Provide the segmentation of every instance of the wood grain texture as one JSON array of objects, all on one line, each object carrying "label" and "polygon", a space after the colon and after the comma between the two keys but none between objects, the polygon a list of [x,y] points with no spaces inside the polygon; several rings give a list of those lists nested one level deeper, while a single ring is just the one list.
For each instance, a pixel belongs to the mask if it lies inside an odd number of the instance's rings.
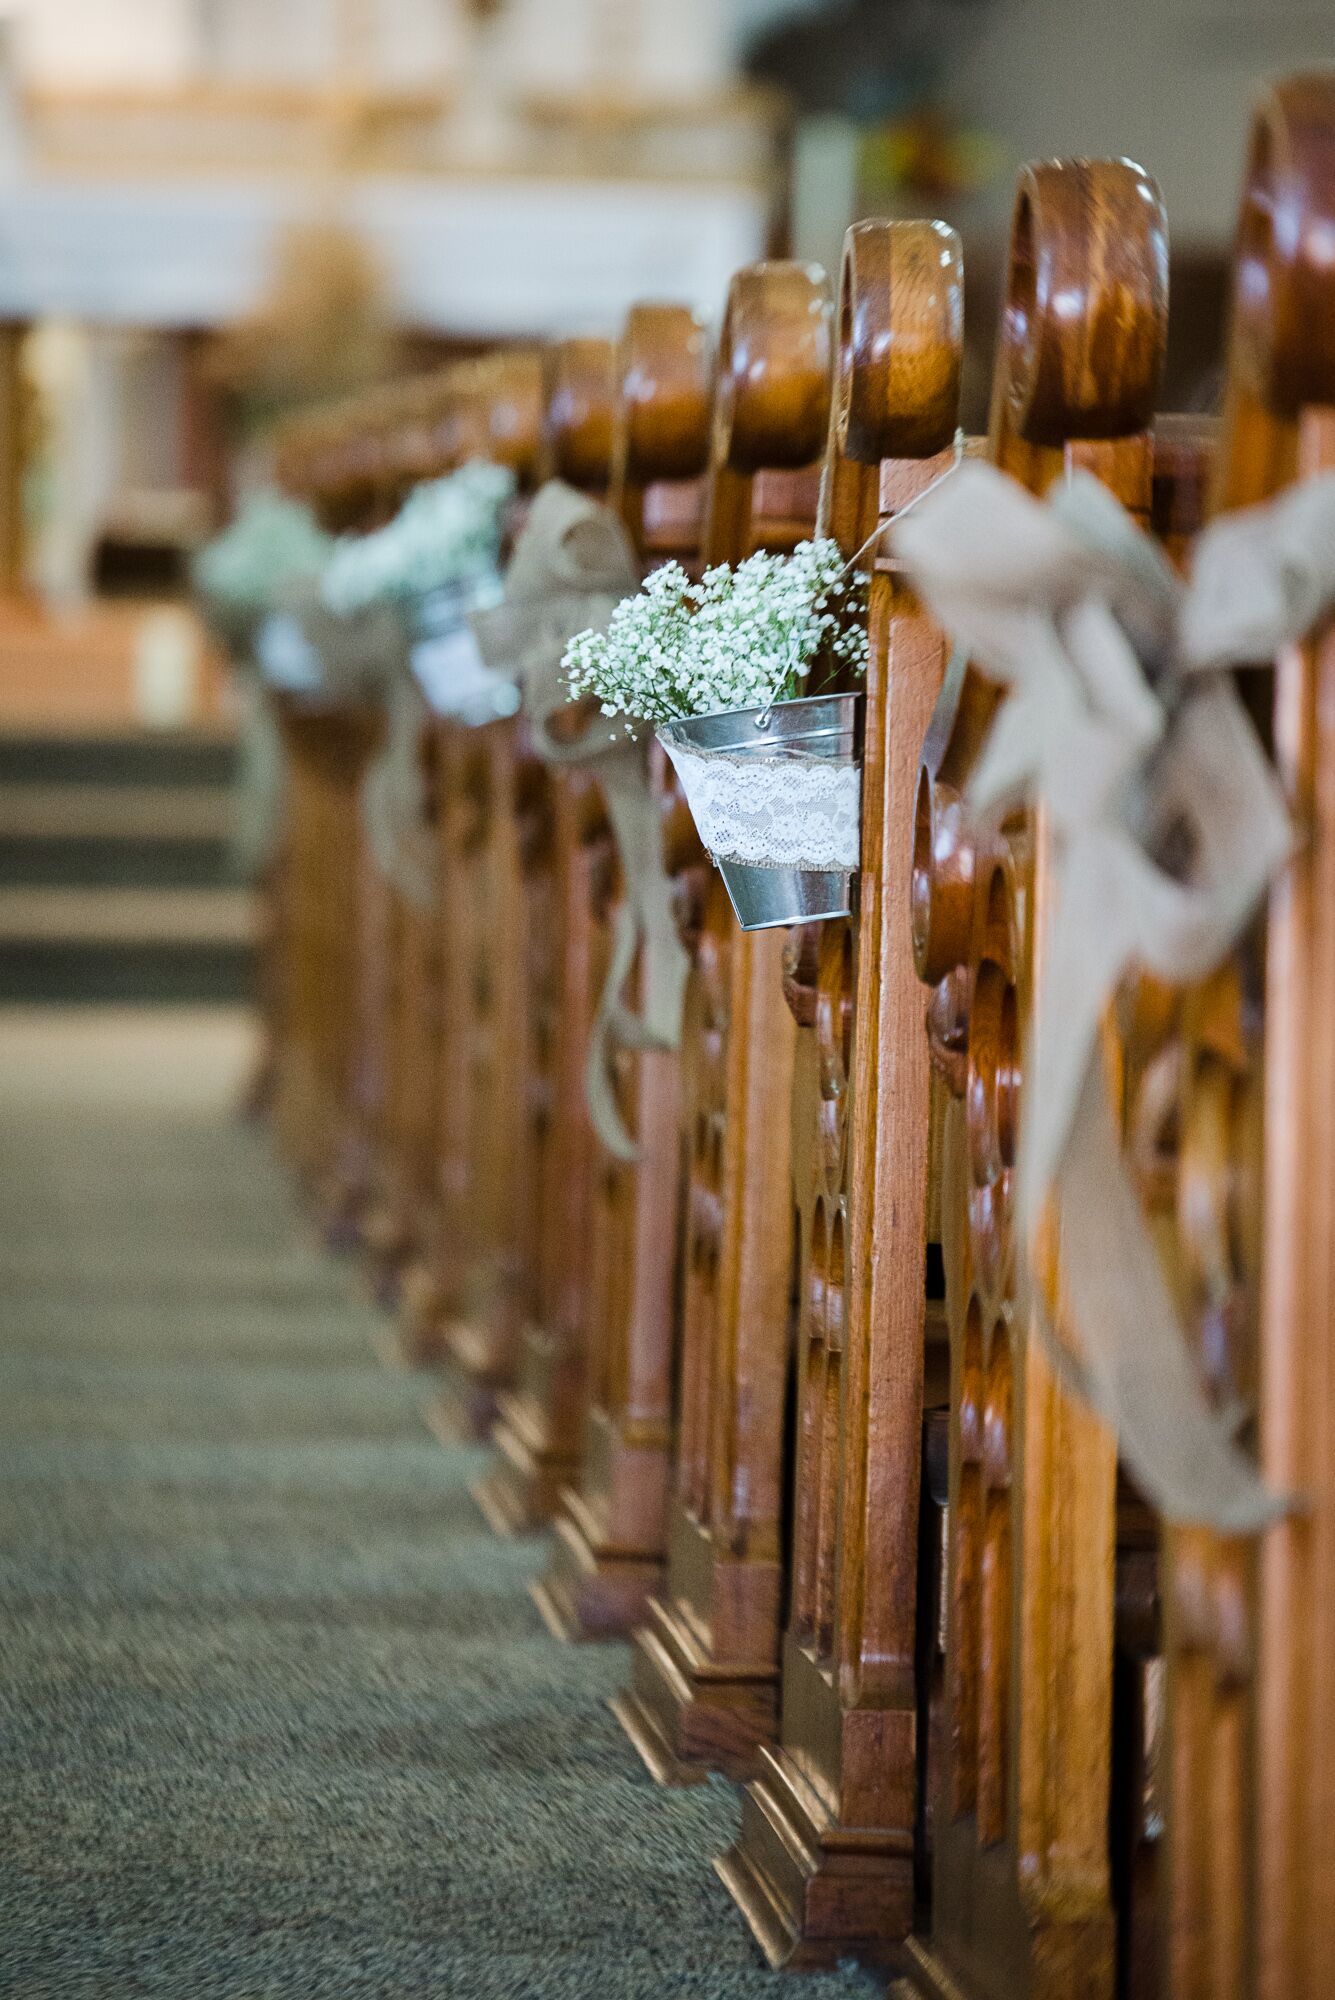
[{"label": "wood grain texture", "polygon": [[[632,1616],[653,1573],[653,1529],[634,1517],[635,1483],[618,1464],[608,1477],[631,1509],[615,1519],[602,1513],[584,1468],[601,1433],[594,1412],[619,1381],[617,1289],[629,1249],[629,1211],[620,1180],[601,1154],[584,1103],[584,1066],[593,1016],[611,954],[613,917],[620,887],[610,826],[593,774],[545,765],[534,751],[521,718],[509,735],[511,790],[497,806],[511,827],[512,854],[505,874],[520,890],[525,970],[512,986],[520,1007],[502,1057],[518,1061],[519,1149],[509,1149],[509,1170],[496,1182],[498,1218],[506,1222],[518,1310],[506,1371],[495,1370],[498,1415],[492,1463],[476,1491],[486,1515],[503,1532],[533,1530],[560,1518],[554,1567],[534,1588],[543,1615],[564,1636],[603,1636]],[[612,477],[616,430],[617,360],[611,342],[574,338],[554,344],[546,356],[540,475],[562,478],[599,497]],[[472,1380],[486,1353],[471,1330],[454,1340],[454,1359]]]},{"label": "wood grain texture", "polygon": [[[551,788],[548,824],[550,844],[542,912],[528,904],[537,950],[531,963],[540,985],[530,1000],[542,1025],[541,1132],[538,1144],[537,1263],[515,1386],[499,1393],[491,1459],[475,1491],[485,1516],[499,1532],[530,1532],[552,1521],[562,1489],[578,1479],[588,1400],[590,1299],[595,1143],[584,1100],[584,1057],[607,962],[606,927],[592,921],[600,897],[598,883],[611,860],[610,831],[595,842],[586,836],[586,817],[593,803],[590,779],[565,772]],[[528,880],[533,890],[543,878],[536,871]]]},{"label": "wood grain texture", "polygon": [[[534,1590],[548,1627],[567,1640],[627,1634],[640,1624],[664,1571],[672,1436],[672,1389],[678,1313],[676,1271],[681,1200],[680,1065],[677,1052],[620,1050],[615,1059],[615,1084],[624,1120],[636,1142],[638,1158],[625,1162],[595,1147],[588,1337],[588,1402],[578,1476],[560,1493],[549,1566]],[[707,405],[687,402],[669,424],[652,430],[647,415],[667,402],[672,385],[693,380],[701,362],[700,328],[693,316],[675,309],[633,309],[616,357],[613,405],[608,432],[613,481],[609,499],[620,513],[645,568],[673,556],[694,564],[699,550],[700,506],[683,506],[679,467],[690,460],[687,419],[692,406],[697,412],[696,451],[705,451]],[[606,933],[627,891],[615,866],[591,917]],[[650,543],[646,523],[654,518],[655,496],[667,483],[680,503]],[[690,481],[683,497],[703,493],[699,481]],[[632,995],[643,973],[638,965],[631,973]]]},{"label": "wood grain texture", "polygon": [[[1208,1388],[1257,1412],[1245,1435],[1275,1487],[1303,1495],[1304,1508],[1252,1544],[1199,1530],[1165,1533],[1163,1586],[1167,1756],[1160,1962],[1163,1988],[1188,2000],[1304,2000],[1329,1988],[1335,1927],[1335,1856],[1330,1758],[1335,1728],[1335,1489],[1331,1474],[1335,1393],[1335,1038],[1335,782],[1335,654],[1327,631],[1240,684],[1272,748],[1302,836],[1292,864],[1233,957],[1211,978],[1142,1010],[1128,1050],[1130,1144],[1167,1268]],[[1257,109],[1242,197],[1224,421],[1212,496],[1215,509],[1252,504],[1335,467],[1335,280],[1328,248],[1335,228],[1335,79],[1295,78],[1271,90]]]},{"label": "wood grain texture", "polygon": [[[682,1048],[685,1196],[676,1454],[664,1590],[635,1639],[630,1683],[616,1710],[655,1776],[672,1781],[699,1778],[713,1765],[744,1774],[754,1765],[757,1744],[776,1730],[783,1569],[784,1423],[790,1366],[792,1018],[782,997],[782,936],[739,932],[717,872],[699,868],[699,847],[682,840],[666,801],[665,840],[682,866],[683,930],[693,953]],[[767,264],[737,274],[730,291],[716,370],[702,561],[739,561],[758,548],[787,550],[813,529],[818,497],[820,452],[828,420],[832,350],[831,308],[821,274],[794,264]]]},{"label": "wood grain texture", "polygon": [[[929,1063],[902,879],[913,836],[918,750],[942,680],[945,643],[887,559],[868,553],[871,655],[865,691],[861,868],[855,917],[812,928],[809,966],[790,953],[789,990],[800,1024],[792,1110],[798,1240],[797,1421],[789,1623],[783,1651],[781,1737],[747,1791],[741,1836],[720,1869],[773,1963],[828,1964],[853,1954],[878,1958],[913,1918],[917,1692],[914,1665],[930,1122]],[[819,524],[850,556],[952,464],[963,320],[961,251],[953,232],[932,223],[863,223],[847,235],[840,295],[840,346]]]},{"label": "wood grain texture", "polygon": [[[513,1373],[517,1306],[509,1201],[520,1129],[516,1095],[506,1094],[502,1048],[516,1043],[520,1024],[523,904],[518,885],[515,821],[511,808],[513,724],[497,723],[480,730],[430,717],[423,723],[419,751],[436,828],[437,890],[433,906],[422,911],[396,892],[391,898],[385,1070],[393,1123],[380,1163],[380,1192],[364,1232],[382,1290],[399,1306],[401,1351],[413,1363],[441,1360],[460,1346],[469,1358],[462,1415],[474,1432],[490,1424],[495,1383]],[[439,401],[419,401],[381,433],[382,453],[396,501],[414,478],[444,474],[474,456],[510,467],[521,492],[530,486],[539,461],[542,408],[541,357],[531,350],[511,350],[457,366],[439,379]]]},{"label": "wood grain texture", "polygon": [[[1043,910],[1048,889],[1046,837],[1040,814],[1019,815],[992,838],[973,833],[961,813],[961,792],[996,698],[971,667],[953,660],[924,742],[910,904],[919,972],[934,992],[927,1016],[940,1093],[939,1231],[951,1350],[940,1729],[931,1737],[932,1921],[930,1945],[914,1945],[909,1963],[922,1991],[964,1991],[983,2000],[1112,1994],[1114,1950],[1108,1843],[1115,1553],[1115,1455],[1109,1438],[1060,1390],[1044,1357],[1018,1321],[1011,1212],[1024,1037],[1042,1002]],[[1166,327],[1166,234],[1155,187],[1125,161],[1033,166],[1019,180],[988,454],[1036,493],[1072,465],[1092,470],[1147,519],[1153,491],[1149,430]]]},{"label": "wood grain texture", "polygon": [[275,1120],[280,1140],[315,1202],[323,1224],[337,1233],[355,1210],[357,1191],[348,1184],[344,1156],[355,1082],[357,1009],[356,895],[361,829],[357,802],[361,778],[381,736],[380,717],[372,711],[312,707],[281,700],[278,708],[287,770],[288,794],[281,854],[269,886],[273,898],[270,992],[274,1007]]}]

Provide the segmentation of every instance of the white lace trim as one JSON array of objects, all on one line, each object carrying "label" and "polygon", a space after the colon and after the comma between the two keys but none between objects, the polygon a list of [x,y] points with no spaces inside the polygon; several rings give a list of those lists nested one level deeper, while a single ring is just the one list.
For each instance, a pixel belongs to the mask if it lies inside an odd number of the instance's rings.
[{"label": "white lace trim", "polygon": [[752,755],[729,752],[699,752],[665,741],[704,845],[715,859],[752,866],[825,871],[856,869],[860,855],[860,766],[804,753]]},{"label": "white lace trim", "polygon": [[515,714],[521,697],[515,680],[486,664],[471,629],[464,623],[451,631],[418,641],[411,651],[411,668],[433,712],[441,716],[459,720],[472,727]]}]

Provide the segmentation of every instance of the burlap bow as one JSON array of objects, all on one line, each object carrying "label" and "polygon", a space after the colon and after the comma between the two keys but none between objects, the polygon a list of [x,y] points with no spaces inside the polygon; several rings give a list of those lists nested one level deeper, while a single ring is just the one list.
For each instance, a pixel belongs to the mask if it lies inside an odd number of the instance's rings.
[{"label": "burlap bow", "polygon": [[383,745],[365,774],[361,796],[362,822],[378,868],[406,900],[421,908],[429,907],[436,890],[436,849],[427,823],[420,734],[428,711],[410,671],[410,627],[405,607],[384,601],[344,614],[329,609],[314,579],[301,581],[284,592],[283,606],[320,662],[320,686],[308,697],[317,704],[330,706],[383,705],[387,717]]},{"label": "burlap bow", "polygon": [[[592,765],[606,802],[626,889],[615,923],[612,958],[591,1035],[585,1078],[590,1117],[601,1141],[616,1158],[634,1161],[638,1151],[621,1113],[610,1068],[616,1049],[676,1049],[688,962],[673,918],[671,884],[662,861],[658,805],[648,783],[645,746],[598,716],[575,740],[557,740],[549,726],[556,714],[571,705],[561,661],[571,638],[580,631],[605,628],[618,602],[638,588],[639,576],[630,546],[616,515],[559,481],[551,481],[536,496],[507,572],[504,604],[492,611],[473,614],[473,628],[486,664],[519,677],[535,747],[553,765]],[[640,1012],[626,1004],[625,990],[638,954],[641,968]]]},{"label": "burlap bow", "polygon": [[1050,1212],[1061,1232],[1061,1332],[1051,1323],[1040,1282],[1030,1282],[1030,1317],[1058,1365],[1116,1431],[1128,1466],[1166,1517],[1239,1533],[1258,1529],[1290,1503],[1264,1486],[1227,1417],[1207,1400],[1127,1170],[1105,1084],[1099,1026],[1123,976],[1139,966],[1176,985],[1200,980],[1224,959],[1292,848],[1292,833],[1281,789],[1224,668],[1264,660],[1307,632],[1335,603],[1335,478],[1315,482],[1264,508],[1223,519],[1202,536],[1188,587],[1099,481],[1078,473],[1041,504],[995,468],[966,464],[892,530],[895,550],[946,633],[983,671],[1009,689],[968,785],[970,806],[995,822],[1020,802],[1042,802],[1051,834],[1053,871],[1041,951],[1042,979],[1031,1030],[1017,1172],[1017,1223],[1031,1273],[1039,1267],[1039,1227]]}]

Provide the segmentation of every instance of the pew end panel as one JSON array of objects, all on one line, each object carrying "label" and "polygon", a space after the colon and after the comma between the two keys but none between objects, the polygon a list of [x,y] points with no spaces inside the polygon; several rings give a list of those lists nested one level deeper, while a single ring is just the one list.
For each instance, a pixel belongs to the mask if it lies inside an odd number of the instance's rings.
[{"label": "pew end panel", "polygon": [[[578,1479],[588,1390],[589,1287],[591,1274],[594,1139],[583,1096],[584,1058],[607,962],[606,928],[590,920],[604,901],[611,852],[610,831],[594,805],[592,780],[570,771],[550,780],[551,862],[528,876],[534,949],[529,962],[546,987],[529,1001],[543,1027],[539,1172],[537,1264],[531,1318],[524,1327],[515,1386],[499,1391],[490,1463],[473,1491],[492,1529],[507,1534],[534,1532],[549,1525],[564,1487]],[[597,838],[588,837],[591,810],[601,829]]]},{"label": "pew end panel", "polygon": [[[917,1513],[923,1395],[930,1111],[929,1062],[900,874],[913,837],[918,751],[942,679],[945,643],[885,554],[873,545],[862,558],[871,576],[862,791],[863,847],[855,916],[792,935],[787,985],[799,1032],[792,1109],[798,1244],[797,1409],[787,1630],[783,1650],[780,1742],[760,1749],[759,1774],[745,1794],[741,1835],[718,1868],[773,1965],[829,1965],[853,1954],[882,1961],[913,1920],[915,1886]],[[851,558],[954,464],[963,310],[960,242],[940,224],[866,222],[848,232],[840,292],[840,343],[820,523]]]},{"label": "pew end panel", "polygon": [[[1300,836],[1292,859],[1236,948],[1208,978],[1177,988],[1139,978],[1121,994],[1124,1148],[1202,1383],[1213,1400],[1251,1413],[1238,1435],[1275,1492],[1300,1496],[1297,1511],[1252,1537],[1194,1524],[1160,1522],[1161,1639],[1157,1920],[1143,1926],[1160,1988],[1186,2000],[1306,2000],[1329,1987],[1335,1907],[1331,1894],[1330,1775],[1335,1693],[1328,1646],[1335,1615],[1335,1508],[1331,1478],[1335,1150],[1331,1077],[1335,1075],[1332,762],[1331,701],[1335,660],[1328,627],[1236,682],[1274,760]],[[1335,79],[1293,78],[1269,91],[1257,111],[1242,196],[1223,422],[1210,492],[1212,513],[1260,503],[1335,468],[1335,286],[1328,248],[1335,225]]]},{"label": "pew end panel", "polygon": [[[1041,812],[1016,813],[994,836],[971,830],[962,811],[963,786],[995,710],[995,690],[961,659],[952,661],[924,742],[910,904],[919,974],[932,993],[927,1022],[945,1101],[939,1129],[940,1246],[951,1354],[940,1724],[929,1733],[931,1940],[909,1939],[902,1963],[908,1991],[991,2000],[1113,1994],[1114,1944],[1108,1842],[1117,1479],[1114,1445],[1098,1422],[1068,1397],[1019,1317],[1011,1208],[1024,1035],[1042,1001],[1042,944],[1048,839]],[[1157,189],[1130,163],[1079,161],[1032,166],[1020,177],[990,425],[989,456],[1037,494],[1075,465],[1096,473],[1133,512],[1149,520],[1154,476],[1150,428],[1166,326],[1166,228]]]},{"label": "pew end panel", "polygon": [[[652,1773],[663,1782],[693,1782],[714,1766],[737,1776],[751,1773],[758,1745],[777,1728],[779,1639],[783,1608],[783,1470],[790,1363],[792,1252],[790,1109],[795,1027],[782,995],[782,933],[740,933],[717,871],[701,871],[688,849],[682,931],[692,953],[682,1045],[685,1193],[674,1483],[669,1509],[666,1582],[634,1638],[630,1684],[613,1706]],[[760,548],[786,552],[814,529],[832,369],[831,311],[823,275],[800,264],[752,266],[733,279],[715,375],[702,562],[738,561]]]},{"label": "pew end panel", "polygon": [[[551,1561],[536,1591],[548,1625],[567,1640],[627,1635],[640,1624],[664,1574],[672,1436],[672,1376],[678,1316],[676,1269],[681,1201],[680,1064],[677,1051],[622,1049],[616,1055],[616,1090],[639,1157],[623,1161],[598,1143],[592,1157],[595,1176],[589,1338],[592,1360],[579,1477],[563,1489],[554,1521]],[[631,308],[616,356],[609,502],[619,514],[645,569],[672,558],[691,568],[698,559],[709,439],[709,348],[696,315],[681,307],[647,304]],[[617,874],[607,908],[593,914],[604,927],[616,921],[627,887]],[[653,746],[649,754],[650,786],[662,798],[665,761]],[[644,977],[643,958],[632,970],[632,994]]]}]

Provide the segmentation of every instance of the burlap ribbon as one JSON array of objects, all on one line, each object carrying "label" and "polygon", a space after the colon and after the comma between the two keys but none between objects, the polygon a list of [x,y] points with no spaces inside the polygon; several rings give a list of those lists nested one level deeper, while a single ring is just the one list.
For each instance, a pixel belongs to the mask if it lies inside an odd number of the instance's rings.
[{"label": "burlap ribbon", "polygon": [[[537,752],[554,765],[592,767],[604,797],[620,861],[625,892],[615,923],[612,958],[590,1040],[584,1081],[591,1120],[602,1142],[617,1159],[634,1160],[638,1151],[621,1113],[612,1072],[616,1049],[675,1049],[679,1044],[682,1003],[688,963],[673,917],[671,884],[662,862],[659,806],[649,787],[645,745],[599,715],[573,740],[554,736],[551,723],[571,702],[561,662],[570,639],[580,631],[605,628],[617,604],[639,587],[633,552],[615,515],[561,482],[552,480],[536,495],[507,572],[504,604],[471,619],[486,664],[516,675],[523,684],[525,710]],[[626,1002],[626,988],[638,955],[640,963],[640,1006],[638,1012]]]},{"label": "burlap ribbon", "polygon": [[[980,669],[1009,689],[967,788],[971,807],[995,823],[1021,802],[1041,802],[1051,838],[1052,880],[1039,950],[1041,979],[1028,1052],[1017,1174],[1017,1222],[1028,1265],[1030,1318],[1058,1366],[1113,1428],[1132,1473],[1167,1518],[1240,1533],[1259,1529],[1291,1503],[1268,1490],[1236,1438],[1236,1417],[1208,1401],[1127,1169],[1105,1082],[1100,1026],[1122,978],[1139,966],[1176,985],[1200,980],[1224,959],[1292,849],[1285,799],[1225,668],[1265,660],[1309,631],[1335,604],[1335,478],[1312,483],[1268,506],[1222,520],[1201,537],[1190,585],[1183,587],[1159,550],[1096,479],[1078,473],[1041,504],[993,467],[965,464],[892,531],[894,549],[947,634]],[[1061,1242],[1059,1330],[1043,1293],[1039,1230],[1051,1215]]]},{"label": "burlap ribbon", "polygon": [[283,606],[320,662],[320,685],[307,698],[324,706],[383,705],[386,715],[384,743],[362,780],[361,811],[367,838],[378,867],[404,898],[420,908],[429,907],[436,890],[436,848],[427,822],[421,744],[427,709],[410,671],[411,634],[406,609],[397,603],[377,603],[349,613],[335,612],[324,602],[315,580],[304,580],[284,593]]},{"label": "burlap ribbon", "polygon": [[402,669],[389,677],[384,688],[385,733],[382,747],[365,772],[362,793],[363,824],[376,866],[404,899],[423,911],[433,906],[438,886],[438,854],[427,811],[425,774],[423,764],[423,732],[429,717],[429,708],[412,674]]},{"label": "burlap ribbon", "polygon": [[265,874],[277,850],[282,819],[285,784],[285,762],[281,733],[271,704],[253,670],[242,674],[240,683],[241,717],[234,796],[233,821],[228,852],[228,874],[241,883],[255,883]]}]

